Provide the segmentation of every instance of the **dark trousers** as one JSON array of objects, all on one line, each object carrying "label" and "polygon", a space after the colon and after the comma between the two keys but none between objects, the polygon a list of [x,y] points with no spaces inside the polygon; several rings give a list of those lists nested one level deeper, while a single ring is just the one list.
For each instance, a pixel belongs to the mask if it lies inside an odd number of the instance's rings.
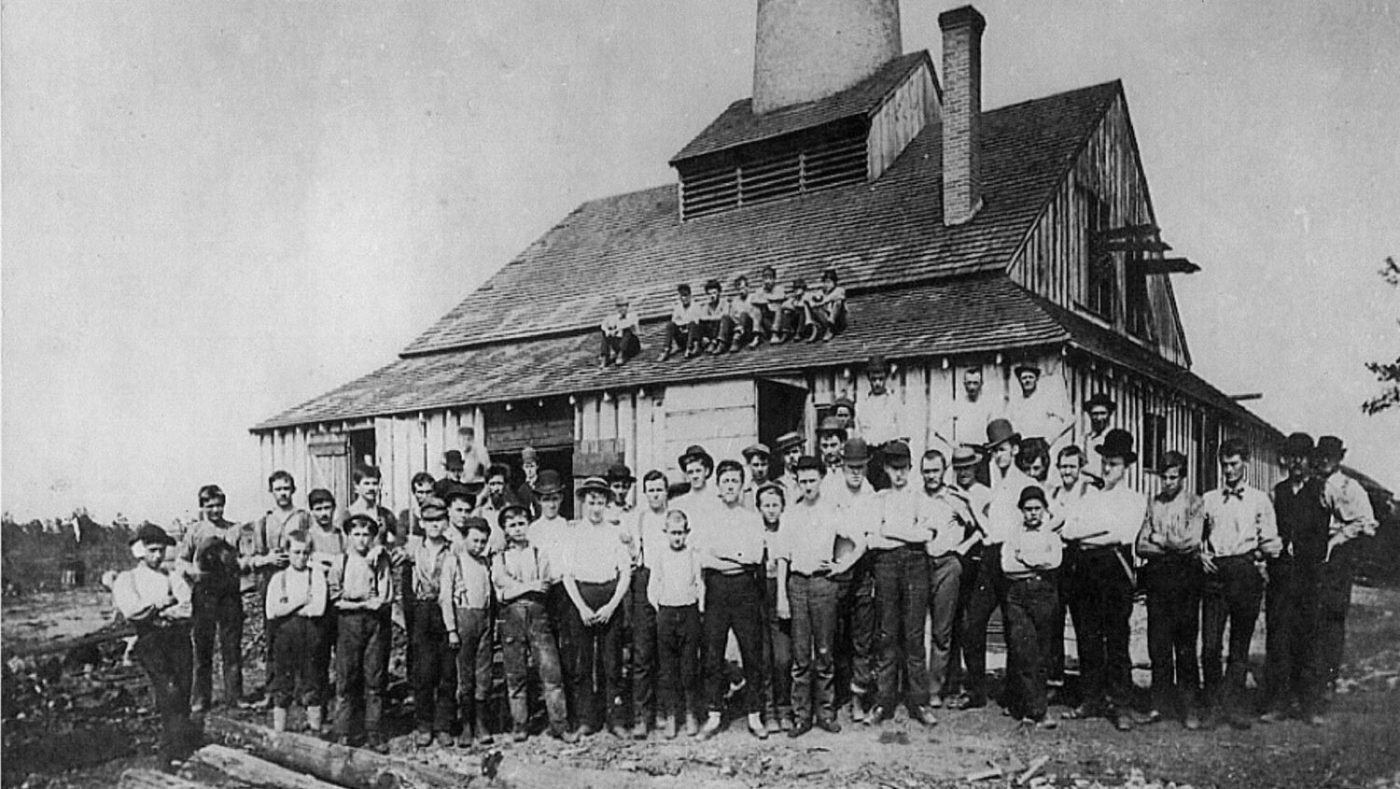
[{"label": "dark trousers", "polygon": [[672,321],[668,321],[666,333],[666,343],[663,351],[668,354],[674,350],[682,352],[686,351],[695,333],[696,324],[677,325]]},{"label": "dark trousers", "polygon": [[657,612],[657,638],[659,665],[658,681],[659,701],[665,714],[679,716],[698,712],[699,670],[702,633],[701,617],[696,604],[684,606],[661,606]]},{"label": "dark trousers", "polygon": [[[1236,709],[1242,704],[1248,666],[1249,649],[1259,611],[1263,588],[1263,578],[1249,556],[1215,558],[1216,573],[1205,573],[1203,596],[1202,666],[1207,699],[1214,706]],[[1222,678],[1222,653],[1225,647],[1224,635],[1228,623],[1229,637],[1225,671]]]},{"label": "dark trousers", "polygon": [[502,647],[511,713],[516,730],[525,730],[529,720],[528,687],[528,663],[532,656],[539,676],[551,728],[559,732],[567,727],[567,711],[559,656],[553,634],[550,629],[543,595],[528,594],[510,601],[503,606],[501,623]]},{"label": "dark trousers", "polygon": [[925,622],[928,612],[928,560],[923,544],[911,544],[906,546],[875,552],[874,563],[877,607],[879,611],[879,656],[877,679],[879,703],[888,710],[894,707],[900,697],[900,678],[902,673],[905,684],[903,698],[911,711],[929,704],[929,687],[924,642]]},{"label": "dark trousers", "polygon": [[719,340],[722,347],[731,349],[748,341],[753,338],[754,326],[752,315],[745,313],[736,318],[727,314],[721,318],[719,330]]},{"label": "dark trousers", "polygon": [[793,715],[798,722],[811,722],[814,713],[819,720],[833,720],[835,716],[835,670],[833,649],[837,620],[837,606],[840,588],[838,583],[827,577],[791,574],[788,579],[788,593],[792,616],[791,693]]},{"label": "dark trousers", "polygon": [[563,686],[566,692],[566,702],[571,720],[576,723],[578,712],[574,707],[573,689],[574,685],[575,656],[574,637],[576,628],[570,625],[571,620],[577,617],[577,612],[562,583],[557,582],[550,585],[546,593],[546,607],[551,628],[556,641]]},{"label": "dark trousers", "polygon": [[1088,705],[1113,707],[1116,703],[1127,701],[1131,688],[1131,660],[1129,655],[1130,621],[1132,609],[1134,584],[1125,567],[1118,547],[1082,548],[1077,560],[1072,587],[1072,605],[1080,663],[1083,702]]},{"label": "dark trousers", "polygon": [[961,568],[953,617],[947,670],[940,693],[945,697],[958,695],[962,690],[966,673],[963,634],[966,611],[979,577],[981,558],[977,548],[973,548],[969,553],[960,559]]},{"label": "dark trousers", "polygon": [[789,337],[799,337],[811,328],[810,311],[806,305],[800,305],[794,308],[781,307],[777,309],[776,330],[780,336]]},{"label": "dark trousers", "polygon": [[194,663],[192,703],[205,709],[210,707],[212,696],[212,676],[214,645],[217,637],[222,666],[223,700],[230,706],[236,705],[243,697],[241,644],[244,618],[243,604],[241,595],[195,596],[192,616]]},{"label": "dark trousers", "polygon": [[820,308],[809,310],[808,314],[812,322],[820,332],[839,333],[845,329],[847,319],[846,305],[842,302],[836,305],[822,305]]},{"label": "dark trousers", "polygon": [[782,620],[776,616],[777,590],[777,579],[769,577],[766,581],[766,592],[764,608],[763,661],[765,676],[763,691],[764,708],[769,720],[792,717],[792,706],[793,624],[792,619]]},{"label": "dark trousers", "polygon": [[383,645],[390,637],[391,624],[387,612],[351,611],[338,613],[336,622],[337,732],[340,737],[352,738],[357,736],[361,728],[372,737],[379,736],[387,671]]},{"label": "dark trousers", "polygon": [[720,338],[721,319],[714,320],[700,320],[695,323],[690,333],[689,353],[695,353],[706,349],[712,343],[717,343]]},{"label": "dark trousers", "polygon": [[1295,703],[1307,714],[1319,712],[1327,674],[1322,663],[1323,648],[1318,631],[1321,597],[1322,567],[1316,564],[1304,564],[1288,558],[1270,561],[1265,599],[1266,635],[1265,708],[1284,712]]},{"label": "dark trousers", "polygon": [[867,557],[858,562],[848,573],[832,577],[837,585],[837,624],[835,649],[836,665],[837,703],[841,704],[848,695],[865,696],[875,691],[875,648],[877,621],[874,578],[871,559]]},{"label": "dark trousers", "polygon": [[965,607],[962,634],[962,647],[966,666],[965,689],[969,698],[980,701],[986,699],[986,647],[988,626],[993,612],[1000,608],[1004,617],[1007,585],[1001,566],[1001,544],[982,546],[982,555],[975,584]]},{"label": "dark trousers", "polygon": [[1053,619],[1058,600],[1056,582],[1052,574],[1008,581],[1005,611],[1008,652],[1008,690],[1006,706],[1016,717],[1039,720],[1046,716],[1048,657],[1055,636]]},{"label": "dark trousers", "polygon": [[930,652],[928,668],[930,697],[942,695],[952,654],[954,628],[958,604],[962,571],[962,559],[955,553],[929,559],[928,603],[930,612]]},{"label": "dark trousers", "polygon": [[704,653],[706,694],[710,712],[722,711],[726,686],[725,656],[728,634],[732,630],[738,642],[745,680],[741,709],[747,713],[760,712],[764,677],[762,639],[763,621],[760,610],[763,600],[759,578],[752,572],[728,575],[712,571],[705,571]]},{"label": "dark trousers", "polygon": [[1196,705],[1200,682],[1197,642],[1200,632],[1200,617],[1203,574],[1198,556],[1177,554],[1150,558],[1139,574],[1147,595],[1148,647],[1152,678],[1151,696],[1153,709],[1166,713],[1186,714]]},{"label": "dark trousers", "polygon": [[1357,541],[1353,540],[1335,548],[1329,561],[1321,565],[1319,604],[1318,639],[1322,652],[1321,661],[1322,681],[1326,683],[1336,680],[1344,657],[1346,620],[1351,598]]},{"label": "dark trousers", "polygon": [[485,711],[480,707],[490,695],[493,664],[493,644],[491,628],[491,613],[489,609],[457,608],[455,612],[456,628],[460,644],[455,654],[456,696],[464,725],[470,723],[473,715],[482,715]]},{"label": "dark trousers", "polygon": [[611,336],[600,334],[600,355],[604,360],[611,361],[615,360],[620,363],[630,359],[638,354],[641,348],[635,331],[629,328],[623,330],[619,335]]},{"label": "dark trousers", "polygon": [[406,604],[414,609],[410,639],[414,646],[415,663],[411,668],[416,724],[419,731],[434,732],[449,732],[456,717],[457,672],[455,651],[448,641],[446,625],[442,618],[441,609],[436,600],[414,600]]},{"label": "dark trousers", "polygon": [[294,699],[307,707],[320,705],[325,698],[327,677],[320,661],[325,628],[322,618],[292,615],[275,620],[278,635],[275,644],[274,664],[277,668],[270,687],[273,707],[288,708]]},{"label": "dark trousers", "polygon": [[1078,548],[1072,544],[1067,544],[1064,548],[1061,566],[1053,574],[1057,588],[1057,603],[1051,627],[1059,636],[1053,640],[1050,652],[1045,658],[1047,666],[1047,677],[1051,680],[1063,681],[1065,677],[1065,624],[1069,614],[1069,604],[1071,583],[1078,555]]},{"label": "dark trousers", "polygon": [[[576,607],[571,605],[566,625],[570,632],[573,655],[573,682],[574,710],[580,725],[596,726],[604,720],[610,725],[620,725],[623,686],[622,665],[621,614],[615,614],[607,623],[585,626]],[[608,603],[616,589],[616,580],[605,583],[577,582],[578,590],[585,604],[596,611]]]},{"label": "dark trousers", "polygon": [[650,573],[649,568],[639,567],[633,571],[631,583],[629,589],[632,637],[631,643],[632,699],[633,714],[636,722],[650,721],[655,711],[657,644],[657,615],[647,598]]},{"label": "dark trousers", "polygon": [[155,708],[161,718],[162,727],[159,748],[161,756],[166,759],[183,758],[194,746],[194,729],[190,720],[190,695],[192,680],[192,647],[190,626],[184,622],[161,627],[138,625],[138,634],[133,650],[133,657],[147,675],[152,687]]}]

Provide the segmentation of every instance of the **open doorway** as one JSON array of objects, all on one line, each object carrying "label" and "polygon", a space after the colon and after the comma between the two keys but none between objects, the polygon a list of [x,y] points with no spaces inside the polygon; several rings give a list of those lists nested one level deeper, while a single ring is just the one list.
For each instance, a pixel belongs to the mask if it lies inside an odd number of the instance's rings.
[{"label": "open doorway", "polygon": [[[760,378],[757,382],[757,411],[758,435],[760,442],[770,447],[774,446],[778,437],[789,432],[807,435],[804,424],[809,391],[801,387]],[[781,459],[775,455],[770,466],[770,475],[775,478],[783,473]]]}]

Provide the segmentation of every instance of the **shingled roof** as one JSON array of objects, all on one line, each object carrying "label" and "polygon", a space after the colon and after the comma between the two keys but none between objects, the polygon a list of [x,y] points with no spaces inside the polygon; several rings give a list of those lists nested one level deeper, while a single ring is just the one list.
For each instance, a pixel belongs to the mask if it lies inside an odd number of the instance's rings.
[{"label": "shingled roof", "polygon": [[404,357],[592,330],[611,307],[616,293],[631,294],[635,311],[645,320],[667,315],[677,282],[701,283],[774,264],[784,281],[800,275],[814,280],[823,268],[835,266],[852,292],[903,286],[982,271],[1004,270],[1067,169],[1111,103],[1122,94],[1121,83],[1111,82],[997,109],[983,113],[984,208],[967,224],[949,228],[942,223],[940,127],[928,125],[880,179],[683,221],[679,217],[676,186],[668,185],[584,203],[404,349]]},{"label": "shingled roof", "polygon": [[919,51],[891,60],[869,77],[848,89],[819,100],[760,114],[753,113],[751,97],[736,101],[670,160],[672,166],[682,161],[820,126],[841,119],[873,113],[908,74],[921,64],[926,64],[933,74],[932,62],[927,51]]}]

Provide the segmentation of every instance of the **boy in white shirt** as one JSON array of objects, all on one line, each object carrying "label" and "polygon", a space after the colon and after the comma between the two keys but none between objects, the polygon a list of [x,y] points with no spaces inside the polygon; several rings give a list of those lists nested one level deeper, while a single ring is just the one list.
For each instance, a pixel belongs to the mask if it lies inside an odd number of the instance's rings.
[{"label": "boy in white shirt", "polygon": [[600,366],[607,367],[613,364],[621,366],[638,353],[640,346],[637,334],[638,328],[638,319],[630,310],[630,301],[627,297],[620,295],[615,299],[616,313],[608,316],[600,325],[601,338],[600,347]]},{"label": "boy in white shirt", "polygon": [[309,564],[311,549],[305,532],[296,532],[285,537],[290,565],[274,574],[268,581],[265,608],[268,622],[275,622],[278,634],[274,647],[275,674],[271,687],[274,731],[286,731],[288,709],[293,698],[300,699],[304,706],[308,728],[314,734],[319,734],[322,727],[322,701],[325,697],[327,677],[319,659],[323,651],[322,643],[326,635],[325,615],[328,595],[327,582],[323,569]]},{"label": "boy in white shirt", "polygon": [[1046,717],[1047,697],[1047,658],[1051,653],[1053,639],[1060,635],[1053,628],[1057,597],[1055,572],[1062,560],[1062,542],[1058,535],[1044,524],[1047,503],[1044,491],[1037,484],[1023,487],[1017,503],[1023,518],[1022,524],[1007,535],[1001,556],[1001,568],[1008,582],[1006,606],[1008,643],[1008,677],[1009,691],[1006,705],[1013,716],[1019,718],[1023,727],[1053,729],[1058,723]]},{"label": "boy in white shirt", "polygon": [[658,695],[662,712],[662,731],[665,739],[674,739],[677,733],[677,719],[684,716],[686,734],[693,737],[699,733],[697,710],[699,706],[699,653],[702,634],[701,617],[704,593],[701,567],[697,554],[687,543],[689,529],[686,513],[671,509],[666,516],[665,532],[667,540],[665,549],[654,549],[649,556],[652,570],[648,580],[647,600],[656,611],[658,651]]}]

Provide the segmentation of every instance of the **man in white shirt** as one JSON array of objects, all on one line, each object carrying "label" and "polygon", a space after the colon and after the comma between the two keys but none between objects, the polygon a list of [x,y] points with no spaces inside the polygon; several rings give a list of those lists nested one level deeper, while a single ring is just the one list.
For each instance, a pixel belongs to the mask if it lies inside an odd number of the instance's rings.
[{"label": "man in white shirt", "polygon": [[[872,563],[868,557],[862,556],[848,569],[832,576],[838,587],[838,618],[835,650],[838,706],[844,705],[848,692],[852,703],[852,719],[861,720],[875,690],[875,644],[877,621]],[[886,548],[889,544],[878,535],[878,504],[873,486],[868,482],[866,466],[871,460],[871,452],[865,440],[857,437],[847,440],[842,453],[841,476],[844,484],[822,488],[822,498],[835,512],[844,534],[866,534],[864,546],[846,536],[838,536],[835,553],[836,562],[843,563],[858,550]]]},{"label": "man in white shirt", "polygon": [[1097,484],[1102,480],[1102,471],[1099,456],[1094,450],[1103,443],[1110,428],[1111,420],[1117,409],[1116,404],[1106,393],[1101,392],[1095,394],[1083,403],[1084,413],[1087,419],[1084,437],[1080,444],[1088,454],[1086,458],[1083,471]]},{"label": "man in white shirt", "polygon": [[963,383],[964,394],[953,402],[949,416],[934,434],[950,453],[961,444],[980,444],[985,434],[985,429],[1000,409],[990,398],[984,396],[983,387],[984,383],[983,370],[979,365],[964,370]]},{"label": "man in white shirt", "polygon": [[1318,639],[1322,646],[1324,676],[1330,683],[1337,679],[1344,652],[1346,615],[1350,604],[1357,538],[1374,535],[1377,523],[1368,495],[1362,486],[1339,469],[1346,450],[1342,441],[1338,436],[1320,436],[1311,462],[1324,488],[1322,502],[1328,513],[1329,522],[1327,551],[1322,567]]},{"label": "man in white shirt", "polygon": [[929,563],[929,601],[931,628],[929,670],[930,706],[940,706],[953,647],[953,640],[961,589],[962,569],[966,554],[978,541],[977,523],[968,500],[951,492],[944,483],[946,459],[937,449],[929,449],[921,457],[920,470],[923,485],[918,515],[932,535],[925,545]]},{"label": "man in white shirt", "polygon": [[1095,451],[1103,457],[1104,488],[1096,495],[1082,499],[1061,531],[1063,540],[1078,545],[1078,555],[1071,583],[1072,596],[1070,608],[1074,615],[1083,686],[1081,706],[1064,714],[1067,720],[1101,716],[1110,719],[1121,732],[1132,729],[1132,722],[1125,709],[1120,715],[1119,703],[1125,703],[1132,689],[1129,650],[1130,620],[1135,579],[1131,564],[1131,549],[1147,511],[1146,497],[1128,487],[1125,481],[1126,468],[1137,460],[1132,434],[1115,428]]},{"label": "man in white shirt", "polygon": [[719,497],[710,483],[716,465],[713,458],[701,445],[690,445],[678,459],[677,464],[689,481],[690,487],[688,492],[674,498],[670,505],[671,509],[678,509],[686,513],[690,531],[689,544],[701,552],[707,546],[711,528],[720,515]]},{"label": "man in white shirt", "polygon": [[991,493],[989,488],[976,479],[982,459],[977,447],[962,445],[954,450],[952,456],[952,480],[946,487],[948,494],[968,506],[973,522],[973,530],[969,537],[968,548],[961,558],[961,569],[957,592],[958,596],[953,620],[948,667],[940,692],[945,699],[955,699],[961,696],[965,669],[963,627],[967,607],[979,576],[982,550],[978,545],[983,539],[982,524],[986,519]]},{"label": "man in white shirt", "polygon": [[[1056,464],[1059,482],[1050,488],[1048,499],[1047,527],[1058,533],[1083,499],[1096,493],[1098,489],[1082,471],[1085,461],[1084,452],[1076,445],[1070,444],[1057,453]],[[1056,575],[1058,594],[1053,626],[1060,635],[1055,641],[1046,662],[1049,683],[1058,686],[1064,682],[1064,622],[1069,609],[1070,581],[1078,553],[1076,544],[1066,544],[1062,556],[1062,563]]]},{"label": "man in white shirt", "polygon": [[896,440],[909,441],[900,424],[898,397],[887,389],[889,369],[883,356],[875,355],[869,361],[865,370],[869,385],[869,393],[861,402],[856,416],[857,434],[866,441],[873,451],[872,461],[867,470],[871,482],[878,491],[888,487],[881,450],[884,444]]},{"label": "man in white shirt", "polygon": [[1043,438],[1047,446],[1053,448],[1062,436],[1073,427],[1071,409],[1062,384],[1058,379],[1042,385],[1042,371],[1037,364],[1027,362],[1017,365],[1014,369],[1021,392],[1012,395],[1007,407],[1007,417],[1021,432],[1024,438]]}]

